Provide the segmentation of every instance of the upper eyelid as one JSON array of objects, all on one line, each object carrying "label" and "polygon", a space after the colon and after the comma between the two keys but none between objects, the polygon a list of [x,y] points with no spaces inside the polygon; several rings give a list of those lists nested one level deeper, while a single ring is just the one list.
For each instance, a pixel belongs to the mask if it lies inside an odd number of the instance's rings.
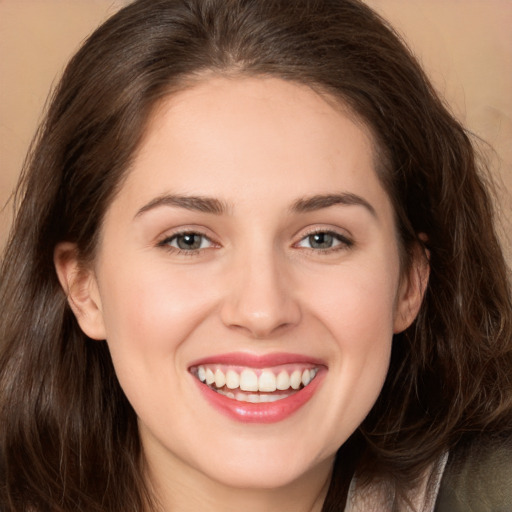
[{"label": "upper eyelid", "polygon": [[[156,245],[165,245],[169,241],[181,235],[192,234],[196,234],[204,237],[213,244],[218,246],[221,245],[216,238],[216,237],[209,234],[210,230],[192,226],[188,227],[181,227],[174,230],[168,231],[156,238]],[[291,244],[295,245],[309,236],[320,233],[327,233],[336,237],[344,243],[354,244],[353,236],[345,230],[338,229],[331,227],[318,227],[306,228],[306,231],[301,230],[293,237],[296,241]]]},{"label": "upper eyelid", "polygon": [[[186,255],[191,256],[196,255],[204,251],[218,248],[221,246],[217,242],[207,235],[197,230],[182,230],[165,236],[156,242],[156,247],[162,249],[181,255]],[[209,247],[183,249],[170,244],[180,236],[183,236],[189,234],[199,235],[209,241]]]},{"label": "upper eyelid", "polygon": [[[301,251],[305,251],[319,256],[321,255],[326,256],[330,254],[337,254],[344,253],[354,248],[354,241],[347,237],[339,234],[334,231],[319,230],[321,231],[314,231],[308,235],[304,236],[292,245],[292,248]],[[333,235],[337,242],[337,243],[330,247],[321,248],[309,247],[305,247],[301,245],[308,238],[317,233],[323,233]]]},{"label": "upper eyelid", "polygon": [[214,242],[213,241],[210,236],[209,236],[204,233],[196,231],[181,231],[163,237],[163,242],[170,240],[176,239],[180,236],[191,235],[197,235],[202,237],[212,242]]},{"label": "upper eyelid", "polygon": [[[354,239],[350,236],[344,235],[333,229],[314,229],[300,237],[297,241],[292,244],[293,248],[306,251],[312,251],[319,254],[325,254],[347,250],[353,248],[355,244]],[[304,247],[300,245],[307,238],[316,234],[329,234],[335,237],[339,243],[332,247],[321,249],[309,247]]]},{"label": "upper eyelid", "polygon": [[215,243],[215,236],[209,234],[209,230],[203,228],[191,226],[189,227],[181,227],[164,231],[164,232],[155,238],[157,245],[175,237],[182,235],[192,234],[196,234],[202,236]]},{"label": "upper eyelid", "polygon": [[308,229],[307,227],[305,231],[301,230],[293,237],[299,241],[309,236],[320,233],[326,233],[331,234],[340,238],[346,240],[353,242],[354,237],[350,232],[344,229],[325,226],[327,227],[312,227]]}]

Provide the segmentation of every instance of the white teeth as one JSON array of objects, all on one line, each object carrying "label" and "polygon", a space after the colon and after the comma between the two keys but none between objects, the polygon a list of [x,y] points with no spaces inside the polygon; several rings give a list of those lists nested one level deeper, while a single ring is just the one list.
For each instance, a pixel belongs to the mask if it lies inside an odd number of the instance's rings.
[{"label": "white teeth", "polygon": [[226,373],[226,386],[230,389],[235,389],[239,387],[240,383],[240,377],[238,373],[233,370],[228,370]]},{"label": "white teeth", "polygon": [[258,384],[258,377],[254,371],[248,369],[244,369],[240,375],[240,384],[239,386],[241,390],[246,391],[259,391]]},{"label": "white teeth", "polygon": [[293,390],[294,389],[299,389],[302,382],[302,372],[298,370],[296,370],[291,374],[290,379],[290,384]]},{"label": "white teeth", "polygon": [[215,377],[213,371],[209,368],[207,368],[206,371],[206,383],[209,385],[213,384],[215,380]]},{"label": "white teeth", "polygon": [[260,401],[263,402],[274,402],[282,399],[287,397],[289,395],[259,395],[260,397]]},{"label": "white teeth", "polygon": [[249,394],[239,393],[235,394],[229,391],[218,390],[217,392],[232,399],[239,401],[254,403],[263,403],[274,402],[285,398],[289,396],[289,394],[281,394],[277,395],[263,394],[260,395],[256,394]]},{"label": "white teeth", "polygon": [[235,396],[236,400],[240,401],[244,401],[252,403],[265,403],[274,402],[285,398],[290,395],[261,395],[255,394],[245,395],[240,393]]},{"label": "white teeth", "polygon": [[258,381],[259,391],[264,392],[274,392],[276,389],[276,377],[273,372],[268,370],[264,370],[260,375]]},{"label": "white teeth", "polygon": [[[275,395],[276,390],[285,391],[290,389],[299,390],[302,386],[306,386],[311,382],[318,372],[318,368],[307,368],[303,370],[297,369],[290,373],[283,369],[277,374],[271,369],[254,370],[250,368],[245,368],[240,373],[236,369],[230,368],[226,371],[217,367],[198,366],[196,376],[201,382],[205,382],[208,386],[214,387],[219,390],[225,387],[229,390],[234,390],[239,389],[245,392],[250,392],[275,393],[267,396],[282,396],[280,395]],[[243,394],[243,400],[248,401],[248,397],[252,396],[251,400],[263,395],[254,395]]]},{"label": "white teeth", "polygon": [[215,386],[218,388],[224,387],[224,386],[226,382],[226,378],[223,372],[219,369],[217,369],[215,373]]},{"label": "white teeth", "polygon": [[278,374],[276,381],[276,389],[281,390],[287,390],[290,386],[290,378],[287,372],[283,370]]}]

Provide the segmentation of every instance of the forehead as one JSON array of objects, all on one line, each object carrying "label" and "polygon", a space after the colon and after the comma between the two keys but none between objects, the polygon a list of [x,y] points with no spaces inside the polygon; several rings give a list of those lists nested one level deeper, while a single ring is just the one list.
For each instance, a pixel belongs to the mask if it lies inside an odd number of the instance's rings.
[{"label": "forehead", "polygon": [[153,196],[164,193],[206,194],[228,200],[242,191],[250,191],[259,199],[271,199],[274,192],[287,192],[291,199],[306,193],[328,193],[341,188],[357,194],[383,192],[375,171],[375,146],[370,132],[360,120],[342,103],[307,86],[274,78],[231,78],[215,77],[168,96],[157,105],[150,120],[128,176],[126,185],[139,196],[146,195],[148,200]]}]

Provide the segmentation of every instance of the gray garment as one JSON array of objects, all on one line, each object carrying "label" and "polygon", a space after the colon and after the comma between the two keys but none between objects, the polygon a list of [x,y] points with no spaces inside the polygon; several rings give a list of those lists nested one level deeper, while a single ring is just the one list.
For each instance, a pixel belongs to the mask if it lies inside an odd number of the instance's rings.
[{"label": "gray garment", "polygon": [[512,512],[512,439],[480,440],[451,452],[441,483],[434,512]]}]

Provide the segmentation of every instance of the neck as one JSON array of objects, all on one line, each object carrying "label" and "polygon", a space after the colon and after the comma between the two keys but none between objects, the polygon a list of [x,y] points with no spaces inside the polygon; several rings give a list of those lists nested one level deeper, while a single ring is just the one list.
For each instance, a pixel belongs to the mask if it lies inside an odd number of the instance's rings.
[{"label": "neck", "polygon": [[331,476],[333,460],[326,460],[292,482],[284,486],[273,488],[246,488],[234,487],[218,481],[185,464],[166,468],[159,464],[153,465],[147,460],[146,475],[157,505],[157,512],[195,512],[199,509],[203,512],[265,512],[281,512],[286,509],[296,512],[321,512],[327,493]]}]

